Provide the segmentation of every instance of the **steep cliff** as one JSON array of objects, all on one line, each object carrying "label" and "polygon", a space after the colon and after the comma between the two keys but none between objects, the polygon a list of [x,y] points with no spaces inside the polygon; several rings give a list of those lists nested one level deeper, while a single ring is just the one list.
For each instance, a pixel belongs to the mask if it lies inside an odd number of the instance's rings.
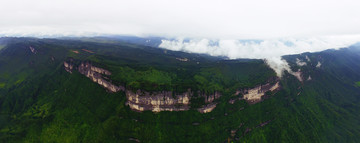
[{"label": "steep cliff", "polygon": [[208,113],[212,111],[212,110],[216,108],[217,103],[213,101],[215,101],[215,100],[220,98],[222,96],[219,91],[218,93],[217,91],[213,94],[208,95],[203,93],[198,92],[198,95],[199,93],[200,97],[204,97],[204,99],[205,105],[204,105],[201,107],[197,109],[200,113]]},{"label": "steep cliff", "polygon": [[108,90],[112,92],[124,91],[126,89],[122,86],[117,86],[112,83],[111,82],[104,79],[103,74],[106,75],[112,75],[110,74],[112,73],[107,70],[94,66],[88,62],[83,62],[79,65],[78,70],[79,72],[92,80],[92,81],[97,83],[102,86]]},{"label": "steep cliff", "polygon": [[150,110],[154,112],[167,111],[185,111],[190,109],[190,100],[193,98],[205,97],[205,102],[206,104],[199,108],[197,110],[202,113],[206,113],[210,112],[216,107],[217,103],[214,102],[214,100],[220,98],[221,94],[218,92],[209,95],[197,93],[201,96],[197,97],[193,97],[193,92],[189,89],[188,91],[181,94],[175,95],[170,91],[165,91],[149,93],[149,92],[138,90],[135,93],[130,90],[126,90],[126,96],[128,100],[126,104],[132,109],[138,111],[143,111]]},{"label": "steep cliff", "polygon": [[70,61],[66,62],[68,61],[64,61],[64,68],[67,72],[72,73],[73,68],[74,66],[72,62]]},{"label": "steep cliff", "polygon": [[[84,75],[90,79],[94,82],[97,83],[107,89],[108,91],[113,92],[124,91],[126,95],[127,100],[126,104],[133,110],[138,111],[144,111],[149,110],[154,112],[167,111],[185,111],[190,109],[190,101],[193,97],[193,93],[190,88],[188,91],[181,94],[175,95],[170,91],[165,91],[153,92],[151,93],[146,91],[138,90],[135,93],[131,90],[126,89],[122,86],[118,86],[114,84],[110,81],[106,80],[103,75],[111,75],[111,72],[105,69],[95,66],[88,62],[83,62],[76,68],[72,59],[64,62],[64,67],[67,72],[72,73],[73,69],[77,69],[80,73]],[[206,105],[198,109],[199,112],[204,113],[210,112],[216,107],[216,103],[213,103],[214,100],[220,98],[221,96],[220,92],[216,92],[210,95],[204,94],[199,91],[198,93],[200,97],[204,97]]]},{"label": "steep cliff", "polygon": [[218,103],[211,103],[206,105],[205,105],[200,108],[196,109],[201,113],[208,113],[215,109],[217,104]]},{"label": "steep cliff", "polygon": [[277,78],[277,81],[273,84],[268,83],[263,85],[259,85],[253,88],[247,89],[246,88],[243,92],[243,99],[250,103],[256,103],[262,100],[262,98],[265,94],[266,92],[270,91],[272,92],[280,89],[280,84]]},{"label": "steep cliff", "polygon": [[203,102],[207,103],[211,103],[215,100],[220,98],[222,95],[218,92],[216,92],[213,94],[208,95],[203,93],[198,92],[199,95],[203,97],[204,97],[205,101]]},{"label": "steep cliff", "polygon": [[[106,89],[111,92],[115,92],[124,91],[126,95],[127,100],[126,104],[133,110],[138,111],[150,111],[154,112],[167,111],[185,111],[190,109],[190,103],[191,99],[204,98],[204,105],[197,109],[200,113],[206,113],[211,112],[214,108],[215,110],[217,103],[214,101],[222,96],[220,92],[215,92],[212,94],[207,94],[197,91],[198,96],[194,97],[193,92],[190,88],[185,92],[180,94],[174,95],[172,91],[166,91],[150,92],[139,90],[135,92],[131,90],[127,89],[123,86],[119,86],[112,83],[106,76],[111,75],[111,72],[105,69],[95,66],[88,62],[82,62],[77,68],[74,64],[73,59],[64,62],[64,67],[67,72],[72,73],[72,69],[77,69],[79,72]],[[240,90],[236,91],[236,95],[242,94],[244,96],[239,99],[244,99],[250,103],[255,103],[261,101],[263,97],[267,91],[274,91],[280,89],[279,79],[270,79],[267,84],[257,86],[253,88]],[[230,101],[231,104],[235,101]]]},{"label": "steep cliff", "polygon": [[264,84],[258,85],[253,88],[244,89],[240,90],[237,90],[235,94],[236,96],[241,95],[243,96],[233,99],[229,100],[230,105],[235,103],[235,101],[244,99],[245,100],[249,103],[253,104],[258,102],[262,101],[264,96],[265,96],[265,93],[269,91],[271,92],[275,92],[279,90],[280,90],[281,86],[280,85],[279,78],[271,78],[266,82],[268,83]]},{"label": "steep cliff", "polygon": [[37,53],[36,49],[30,46],[29,48],[32,53],[36,54]]},{"label": "steep cliff", "polygon": [[189,110],[190,108],[190,100],[193,94],[190,90],[182,94],[173,96],[171,91],[166,91],[150,93],[139,90],[138,89],[135,93],[129,90],[126,90],[126,97],[128,101],[125,103],[132,109],[137,111],[141,111],[150,110],[154,112],[167,111],[182,111]]},{"label": "steep cliff", "polygon": [[291,74],[295,76],[299,81],[303,83],[303,75],[300,69],[296,72],[292,72]]}]

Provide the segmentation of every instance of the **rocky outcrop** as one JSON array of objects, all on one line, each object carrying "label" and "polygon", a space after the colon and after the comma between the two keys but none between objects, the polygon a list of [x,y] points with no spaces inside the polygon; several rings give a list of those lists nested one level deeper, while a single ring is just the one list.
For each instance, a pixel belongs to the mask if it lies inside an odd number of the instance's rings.
[{"label": "rocky outcrop", "polygon": [[321,64],[319,60],[316,66],[316,68],[320,68],[321,66]]},{"label": "rocky outcrop", "polygon": [[258,85],[253,88],[251,88],[239,90],[236,91],[235,96],[242,95],[244,95],[241,97],[229,100],[230,105],[231,104],[234,104],[236,100],[240,100],[244,99],[245,100],[249,103],[253,104],[261,101],[265,95],[265,93],[269,91],[274,92],[280,89],[281,88],[280,85],[279,78],[270,78],[266,84]]},{"label": "rocky outcrop", "polygon": [[110,73],[109,71],[102,68],[101,68],[94,66],[88,62],[82,62],[79,67],[79,71],[81,74],[81,72],[86,70],[87,71],[91,71],[101,74],[107,75],[111,75],[111,71]]},{"label": "rocky outcrop", "polygon": [[78,54],[79,54],[79,51],[77,50],[72,50],[73,53]]},{"label": "rocky outcrop", "polygon": [[214,94],[211,94],[209,95],[199,92],[198,91],[198,95],[200,95],[200,97],[204,97],[204,102],[207,104],[197,109],[200,113],[208,113],[212,111],[212,110],[216,108],[217,103],[214,103],[215,100],[220,98],[222,95],[221,96],[220,92],[214,92]]},{"label": "rocky outcrop", "polygon": [[217,103],[212,103],[205,105],[203,107],[196,109],[201,113],[208,113],[212,111],[212,110],[216,108]]},{"label": "rocky outcrop", "polygon": [[37,53],[36,49],[30,46],[29,48],[32,53],[36,54]]},{"label": "rocky outcrop", "polygon": [[[171,91],[166,91],[150,92],[139,90],[135,91],[127,89],[124,87],[115,85],[107,76],[111,75],[111,72],[105,69],[95,66],[88,62],[83,62],[78,66],[76,67],[73,60],[71,59],[64,62],[64,67],[67,72],[72,73],[73,69],[77,69],[79,73],[83,74],[94,82],[100,85],[106,89],[111,92],[115,92],[124,91],[127,99],[126,105],[127,105],[133,110],[141,112],[144,111],[160,112],[161,111],[185,111],[190,110],[190,102],[192,98],[204,98],[205,105],[197,109],[201,113],[208,113],[215,109],[217,104],[218,103],[214,102],[222,96],[219,91],[212,94],[205,94],[198,91],[198,96],[194,97],[193,92],[190,88],[186,92],[179,94],[175,94]],[[276,81],[270,81],[266,84],[257,86],[253,88],[237,91],[237,95],[241,93],[244,99],[252,103],[260,101],[267,91],[274,91],[280,88],[279,82],[277,77]]]},{"label": "rocky outcrop", "polygon": [[70,61],[69,62],[65,61],[64,62],[64,68],[67,72],[72,73],[72,71],[74,67],[73,63]]},{"label": "rocky outcrop", "polygon": [[189,59],[185,58],[175,58],[180,61],[185,62],[189,61]]},{"label": "rocky outcrop", "polygon": [[272,85],[269,83],[268,83],[264,85],[260,85],[250,89],[246,90],[245,89],[245,93],[242,98],[251,103],[256,103],[260,101],[267,91],[274,91],[279,89],[280,88],[279,81],[276,82],[276,83]]},{"label": "rocky outcrop", "polygon": [[296,72],[291,72],[291,74],[295,76],[300,82],[303,82],[303,79],[301,70],[300,69]]},{"label": "rocky outcrop", "polygon": [[207,103],[211,103],[215,100],[220,98],[221,96],[222,95],[218,92],[213,93],[215,94],[209,94],[211,95],[204,94],[199,92],[198,94],[202,97],[206,98],[205,99],[205,101],[203,102]]},{"label": "rocky outcrop", "polygon": [[[138,90],[135,93],[131,90],[127,90],[122,86],[118,86],[107,80],[106,79],[105,75],[111,75],[111,72],[105,69],[95,66],[88,62],[83,62],[76,68],[79,72],[105,88],[109,91],[112,92],[125,91],[126,96],[127,100],[126,104],[133,110],[138,111],[144,111],[149,110],[154,112],[167,111],[185,111],[190,109],[190,100],[193,94],[190,89],[186,92],[182,94],[177,95],[173,95],[172,91],[149,92]],[[67,72],[72,73],[72,71],[75,67],[71,58],[69,61],[64,61],[64,67]],[[209,102],[218,97],[218,93],[215,94],[210,96]]]},{"label": "rocky outcrop", "polygon": [[306,66],[307,64],[307,63],[300,60],[301,59],[296,58],[296,64],[299,66]]},{"label": "rocky outcrop", "polygon": [[306,80],[308,81],[312,80],[311,76],[309,75],[308,79]]},{"label": "rocky outcrop", "polygon": [[[135,92],[130,91],[132,90],[126,90],[126,97],[128,100],[126,104],[133,110],[140,111],[144,111],[149,110],[154,112],[167,111],[185,111],[190,109],[190,100],[196,97],[193,97],[193,92],[189,89],[188,91],[178,95],[172,95],[174,94],[170,91],[155,92],[151,93],[138,90]],[[205,97],[205,101],[203,101],[207,104],[203,106],[202,107],[197,109],[200,113],[206,113],[210,112],[214,109],[216,108],[217,103],[214,103],[214,100],[220,98],[221,96],[222,95],[218,92],[213,93],[215,94],[208,95],[204,94],[200,94],[200,97]]]},{"label": "rocky outcrop", "polygon": [[78,68],[78,71],[82,74],[91,79],[92,81],[97,83],[105,88],[109,91],[114,92],[123,91],[126,89],[122,86],[117,86],[115,85],[110,81],[105,80],[103,76],[101,75],[111,75],[111,72],[102,68],[101,68],[94,66],[88,62],[82,62]]},{"label": "rocky outcrop", "polygon": [[135,91],[137,92],[133,92],[130,90],[126,90],[126,98],[129,100],[125,103],[132,109],[138,111],[143,111],[150,110],[154,112],[167,111],[185,111],[190,109],[190,100],[193,94],[190,90],[182,94],[173,96],[171,91],[167,91],[150,93],[139,90]]}]

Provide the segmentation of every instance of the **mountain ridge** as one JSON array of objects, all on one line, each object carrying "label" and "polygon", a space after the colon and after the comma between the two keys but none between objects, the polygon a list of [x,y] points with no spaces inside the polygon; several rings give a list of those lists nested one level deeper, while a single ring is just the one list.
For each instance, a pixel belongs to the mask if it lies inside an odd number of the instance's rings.
[{"label": "mountain ridge", "polygon": [[[232,96],[240,88],[251,88],[268,82],[269,77],[276,77],[276,73],[261,60],[224,60],[220,58],[203,57],[200,55],[139,46],[126,43],[112,44],[51,39],[42,39],[10,38],[6,47],[0,50],[0,84],[4,83],[0,89],[0,142],[132,142],[136,141],[145,142],[227,142],[228,140],[236,142],[358,142],[360,133],[359,121],[360,99],[360,89],[356,84],[360,79],[360,68],[359,47],[355,46],[343,49],[295,55],[282,56],[294,71],[301,69],[303,77],[303,83],[286,71],[280,81],[281,89],[272,95],[268,92],[264,94],[264,100],[255,104],[250,104],[243,100],[236,101],[232,105],[229,101],[238,100],[239,96]],[[131,86],[135,90],[140,88],[150,92],[157,91],[170,91],[179,92],[186,91],[191,87],[204,93],[223,92],[222,96],[216,100],[216,108],[205,114],[192,110],[181,112],[164,112],[154,113],[150,111],[135,112],[126,105],[126,94],[122,92],[111,93],[78,72],[68,73],[64,68],[64,63],[69,57],[74,59],[74,64],[81,64],[81,61],[91,61],[94,66],[100,67],[111,72],[108,78],[120,85]],[[191,101],[192,108],[197,109],[203,107],[206,98],[202,97]],[[301,66],[296,64],[297,59],[308,64]],[[187,62],[181,61],[175,58],[188,58]],[[37,50],[36,54],[31,51],[30,46]],[[316,67],[320,60],[322,66]],[[310,75],[312,80],[307,80]],[[81,49],[94,52],[88,52]]]}]

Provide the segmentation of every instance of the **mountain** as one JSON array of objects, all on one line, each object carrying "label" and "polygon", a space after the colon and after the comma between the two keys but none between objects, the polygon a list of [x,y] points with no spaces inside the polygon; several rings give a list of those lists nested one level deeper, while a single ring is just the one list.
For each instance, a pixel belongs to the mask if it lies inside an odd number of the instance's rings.
[{"label": "mountain", "polygon": [[280,79],[264,60],[246,59],[229,60],[222,57],[214,57],[202,54],[194,54],[157,48],[160,38],[154,38],[152,43],[136,37],[122,39],[101,37],[102,38],[72,38],[50,39],[24,38],[0,38],[0,102],[0,142],[7,142],[359,142],[360,130],[360,72],[360,46],[356,45],[338,50],[327,50],[322,52],[283,56],[297,76],[287,71]]}]

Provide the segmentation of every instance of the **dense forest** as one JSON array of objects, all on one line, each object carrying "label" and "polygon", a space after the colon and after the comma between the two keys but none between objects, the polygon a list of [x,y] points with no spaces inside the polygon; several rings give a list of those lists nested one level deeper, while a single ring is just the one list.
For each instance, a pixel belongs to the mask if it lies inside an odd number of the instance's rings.
[{"label": "dense forest", "polygon": [[[280,81],[282,89],[273,94],[267,93],[266,99],[256,104],[250,104],[244,100],[239,100],[230,105],[229,100],[239,97],[234,95],[237,90],[254,87],[267,82],[269,78],[276,77],[276,73],[262,60],[248,59],[229,60],[223,57],[213,57],[208,55],[179,52],[153,47],[156,43],[152,45],[144,45],[122,40],[104,39],[57,39],[17,38],[1,38],[0,43],[0,142],[359,142],[360,130],[360,47],[352,47],[315,53],[305,53],[298,55],[289,55],[283,57],[289,64],[294,71],[301,70],[305,80],[301,82],[286,71]],[[131,110],[126,104],[125,92],[112,93],[75,71],[71,74],[65,71],[63,62],[71,58],[77,65],[83,60],[113,72],[107,77],[117,84],[132,90],[161,91],[171,91],[175,93],[179,93],[190,90],[211,94],[217,91],[222,94],[215,109],[209,113],[203,114],[192,109],[204,103],[196,98],[190,102],[192,110],[175,112],[168,111],[156,113],[150,111],[138,112]],[[297,59],[307,62],[306,66],[300,66],[295,63]]]}]

